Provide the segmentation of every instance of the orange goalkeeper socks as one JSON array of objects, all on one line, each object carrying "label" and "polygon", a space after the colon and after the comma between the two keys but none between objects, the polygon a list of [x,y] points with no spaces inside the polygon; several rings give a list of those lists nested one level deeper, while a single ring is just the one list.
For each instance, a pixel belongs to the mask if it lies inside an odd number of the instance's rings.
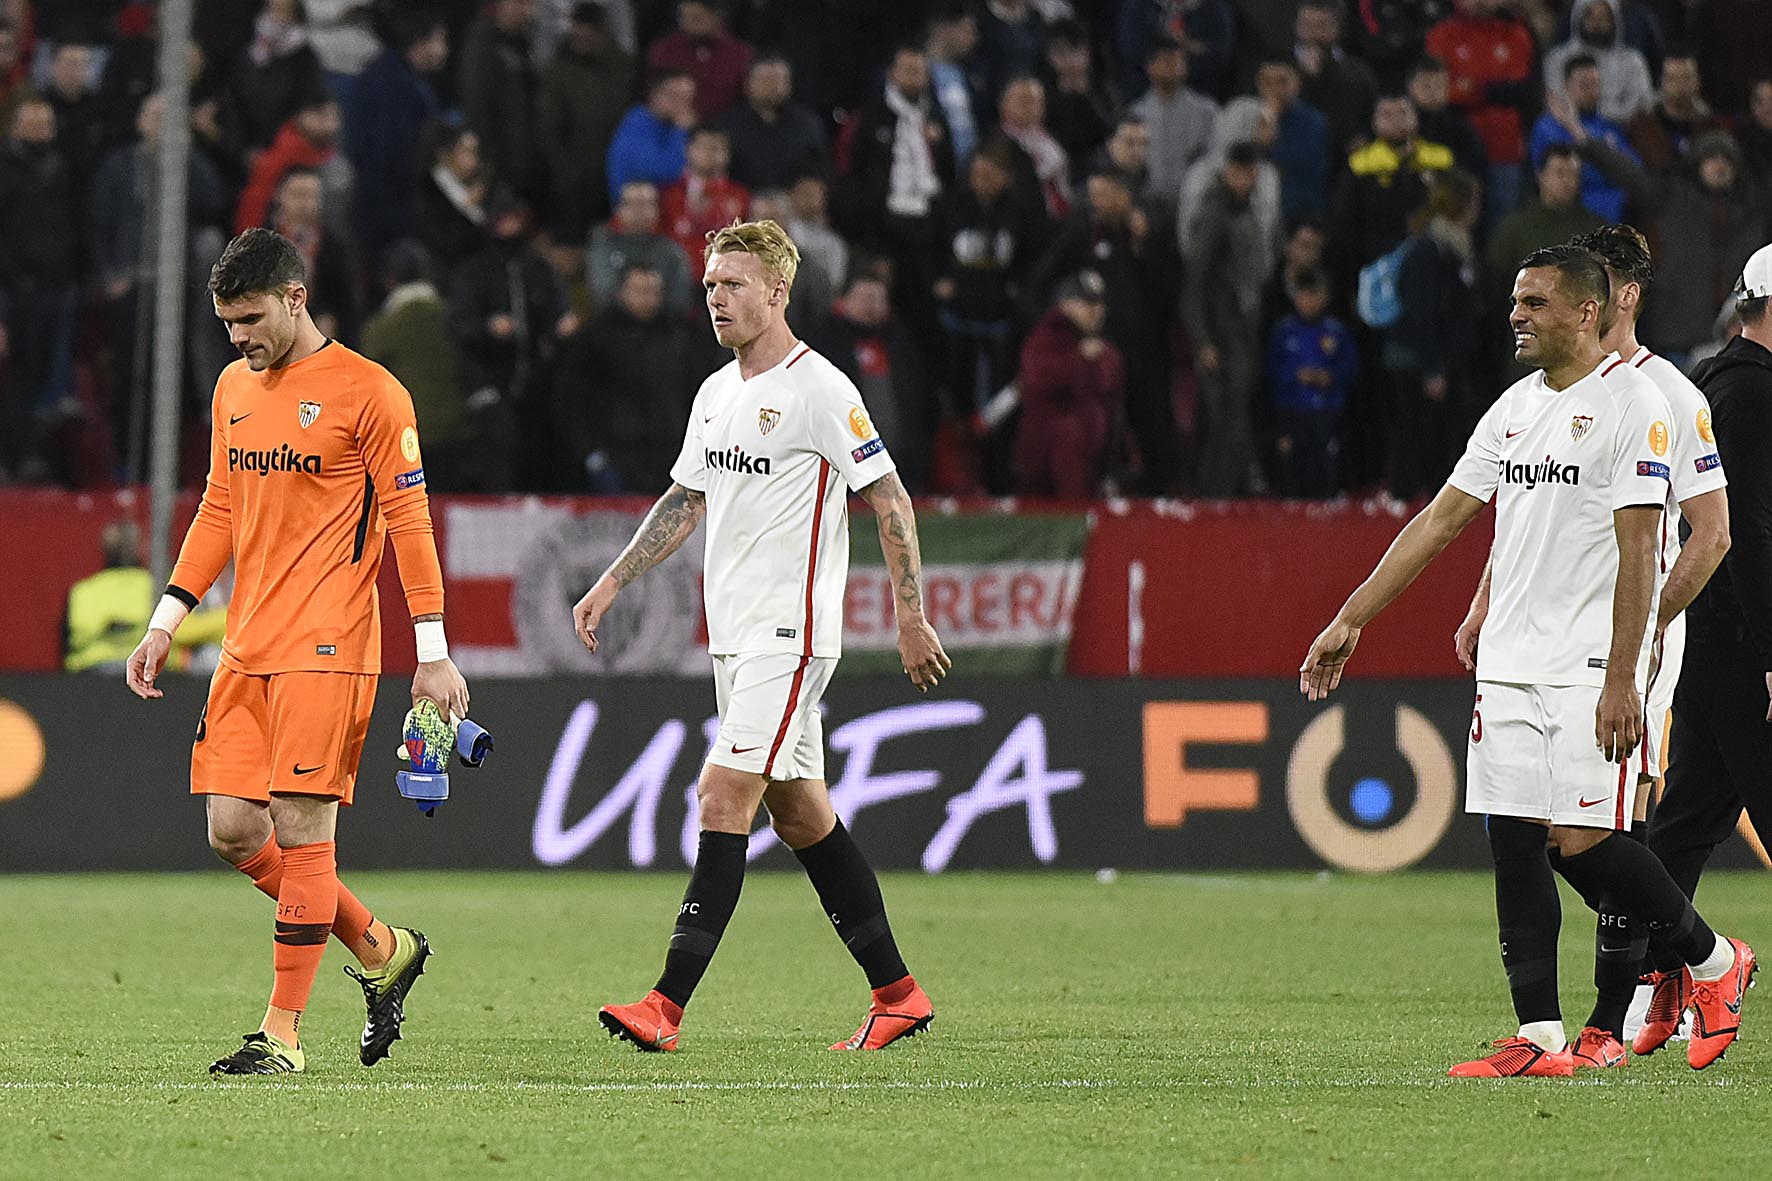
[{"label": "orange goalkeeper socks", "polygon": [[[386,963],[394,948],[394,941],[387,926],[375,918],[353,893],[340,881],[337,888],[337,906],[331,931],[352,953],[366,969],[374,970]],[[278,898],[283,874],[284,852],[272,836],[256,854],[235,866],[238,870],[251,879],[256,887],[274,900]]]},{"label": "orange goalkeeper socks", "polygon": [[[279,890],[274,948],[275,981],[271,999],[272,1010],[297,1015],[305,1008],[336,913],[338,894],[334,841],[324,841],[283,850],[283,872]],[[277,1030],[266,1029],[280,1037],[285,1035]],[[287,1032],[294,1034],[293,1022]]]}]

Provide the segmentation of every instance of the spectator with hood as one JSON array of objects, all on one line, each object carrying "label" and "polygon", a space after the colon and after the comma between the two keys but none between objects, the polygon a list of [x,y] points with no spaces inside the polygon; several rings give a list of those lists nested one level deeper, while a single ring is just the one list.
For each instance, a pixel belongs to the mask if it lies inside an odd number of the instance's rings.
[{"label": "spectator with hood", "polygon": [[609,30],[607,13],[601,4],[583,0],[573,6],[567,30],[552,61],[543,69],[538,102],[538,138],[546,163],[553,204],[553,220],[580,241],[591,225],[607,216],[611,208],[605,171],[607,153],[637,78],[633,59],[616,44]]},{"label": "spectator with hood", "polygon": [[1599,72],[1600,90],[1598,109],[1600,116],[1621,127],[1654,105],[1655,91],[1647,61],[1641,52],[1624,42],[1618,0],[1576,0],[1572,13],[1570,39],[1546,52],[1543,65],[1547,88],[1553,93],[1564,92],[1567,64],[1578,55],[1591,56]]}]

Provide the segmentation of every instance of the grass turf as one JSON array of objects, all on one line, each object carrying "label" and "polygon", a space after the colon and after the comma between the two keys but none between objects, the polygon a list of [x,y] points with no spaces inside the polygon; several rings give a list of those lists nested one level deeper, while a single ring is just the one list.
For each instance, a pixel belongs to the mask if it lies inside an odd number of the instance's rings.
[{"label": "grass turf", "polygon": [[[408,1037],[374,1070],[356,1064],[361,994],[338,970],[346,953],[330,947],[304,1028],[310,1073],[295,1080],[209,1080],[203,1070],[254,1024],[269,986],[269,904],[220,869],[209,875],[0,877],[7,941],[0,1014],[0,1176],[357,1176],[862,1177],[1625,1176],[1657,1166],[1691,1176],[1764,1175],[1772,1155],[1762,1116],[1772,1098],[1772,995],[1749,996],[1746,1033],[1725,1061],[1699,1075],[1685,1067],[1682,1044],[1620,1070],[1576,1079],[1454,1083],[1444,1068],[1512,1029],[1484,875],[1260,876],[895,876],[884,883],[903,950],[938,1005],[934,1032],[879,1055],[830,1054],[823,1047],[853,1031],[865,1008],[865,987],[798,876],[755,873],[674,1055],[643,1055],[604,1036],[593,1018],[599,1002],[635,1000],[653,981],[683,879],[668,875],[363,873],[349,880],[377,913],[424,928],[438,951],[409,1005]],[[1764,874],[1707,878],[1702,899],[1713,922],[1772,948],[1772,889]],[[1562,983],[1569,1025],[1578,1028],[1590,1001],[1592,922],[1566,893]]]}]

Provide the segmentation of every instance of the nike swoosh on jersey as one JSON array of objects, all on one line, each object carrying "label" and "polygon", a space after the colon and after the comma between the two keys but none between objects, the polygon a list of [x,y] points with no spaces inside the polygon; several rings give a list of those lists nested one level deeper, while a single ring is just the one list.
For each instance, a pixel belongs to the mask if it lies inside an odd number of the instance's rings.
[{"label": "nike swoosh on jersey", "polygon": [[735,745],[730,747],[731,753],[738,754],[742,754],[751,752],[760,749],[760,744],[758,745],[744,748],[740,748]]},{"label": "nike swoosh on jersey", "polygon": [[1527,427],[1517,431],[1508,431],[1505,436],[1508,440],[1526,432]]},{"label": "nike swoosh on jersey", "polygon": [[231,426],[236,424],[248,417],[250,417],[253,412],[249,412],[238,416],[230,416],[229,425]]},{"label": "nike swoosh on jersey", "polygon": [[1611,795],[1591,801],[1584,798],[1578,799],[1578,806],[1583,808],[1596,806],[1601,804],[1610,802],[1612,799]]},{"label": "nike swoosh on jersey", "polygon": [[302,768],[298,763],[293,766],[293,774],[299,776],[305,776],[316,772],[324,768],[324,764],[308,768]]}]

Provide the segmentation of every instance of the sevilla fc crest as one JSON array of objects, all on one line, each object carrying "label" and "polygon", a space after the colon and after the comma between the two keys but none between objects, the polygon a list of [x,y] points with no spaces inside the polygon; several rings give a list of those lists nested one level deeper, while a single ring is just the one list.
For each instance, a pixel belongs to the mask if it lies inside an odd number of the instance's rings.
[{"label": "sevilla fc crest", "polygon": [[1572,418],[1571,429],[1572,440],[1578,442],[1588,433],[1594,421],[1593,416],[1583,415],[1577,415]]},{"label": "sevilla fc crest", "polygon": [[298,403],[298,414],[300,425],[303,429],[309,428],[316,419],[322,408],[319,403],[305,400]]},{"label": "sevilla fc crest", "polygon": [[758,423],[760,431],[763,435],[769,434],[779,423],[781,416],[780,410],[768,408],[760,408],[758,414]]}]

